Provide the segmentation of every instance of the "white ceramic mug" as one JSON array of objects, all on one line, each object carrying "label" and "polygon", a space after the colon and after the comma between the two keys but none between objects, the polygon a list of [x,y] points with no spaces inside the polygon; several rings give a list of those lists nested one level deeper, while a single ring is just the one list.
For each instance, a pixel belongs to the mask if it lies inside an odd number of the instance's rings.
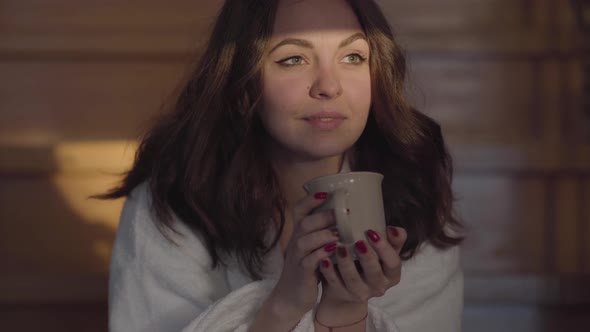
[{"label": "white ceramic mug", "polygon": [[340,238],[339,245],[344,245],[355,258],[354,243],[360,240],[367,240],[366,231],[371,229],[385,236],[386,226],[381,185],[383,178],[382,174],[371,172],[348,172],[325,176],[314,179],[304,184],[304,188],[308,193],[327,192],[328,196],[323,205],[311,212],[333,209],[336,220],[336,225]]}]

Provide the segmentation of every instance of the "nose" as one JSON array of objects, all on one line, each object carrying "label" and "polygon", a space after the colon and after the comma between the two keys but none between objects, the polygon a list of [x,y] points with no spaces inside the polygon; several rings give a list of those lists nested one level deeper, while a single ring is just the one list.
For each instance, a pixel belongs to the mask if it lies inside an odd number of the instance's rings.
[{"label": "nose", "polygon": [[319,67],[318,69],[312,85],[309,92],[311,97],[317,99],[332,99],[337,97],[342,94],[342,87],[337,73],[335,69],[329,66]]}]

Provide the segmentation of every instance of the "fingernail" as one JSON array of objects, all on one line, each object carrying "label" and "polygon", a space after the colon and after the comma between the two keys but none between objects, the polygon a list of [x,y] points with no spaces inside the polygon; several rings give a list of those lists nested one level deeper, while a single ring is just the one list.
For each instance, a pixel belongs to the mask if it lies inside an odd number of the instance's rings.
[{"label": "fingernail", "polygon": [[346,210],[346,214],[349,215],[350,213],[350,209],[347,208]]},{"label": "fingernail", "polygon": [[329,268],[330,266],[330,261],[326,259],[325,259],[321,261],[321,264],[323,268]]},{"label": "fingernail", "polygon": [[396,237],[399,236],[399,232],[396,228],[392,226],[387,226],[388,230],[392,236]]},{"label": "fingernail", "polygon": [[337,253],[339,257],[344,258],[348,257],[347,256],[347,249],[344,247],[338,247],[337,249]]},{"label": "fingernail", "polygon": [[326,252],[330,252],[334,251],[337,247],[337,244],[336,243],[332,243],[327,245],[324,247],[324,249]]},{"label": "fingernail", "polygon": [[367,233],[367,234],[371,241],[375,243],[379,242],[380,238],[380,237],[377,232],[376,232],[372,230],[368,230]]},{"label": "fingernail", "polygon": [[355,247],[361,254],[365,254],[367,251],[367,247],[364,241],[360,240],[355,243]]},{"label": "fingernail", "polygon": [[336,236],[334,237],[339,237],[339,231],[336,229],[332,229],[331,231],[332,235]]},{"label": "fingernail", "polygon": [[326,199],[328,197],[328,193],[326,192],[318,192],[314,194],[314,198],[317,199]]}]

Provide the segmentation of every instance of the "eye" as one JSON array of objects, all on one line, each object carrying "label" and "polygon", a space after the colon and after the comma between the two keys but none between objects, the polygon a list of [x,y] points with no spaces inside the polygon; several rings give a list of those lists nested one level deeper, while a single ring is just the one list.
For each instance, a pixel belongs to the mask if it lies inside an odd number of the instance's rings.
[{"label": "eye", "polygon": [[343,60],[345,63],[354,64],[359,64],[363,63],[366,59],[366,58],[357,53],[351,53],[353,54],[349,54],[344,57]]},{"label": "eye", "polygon": [[277,63],[284,66],[294,66],[301,65],[305,63],[305,60],[300,56],[294,56],[278,61]]}]

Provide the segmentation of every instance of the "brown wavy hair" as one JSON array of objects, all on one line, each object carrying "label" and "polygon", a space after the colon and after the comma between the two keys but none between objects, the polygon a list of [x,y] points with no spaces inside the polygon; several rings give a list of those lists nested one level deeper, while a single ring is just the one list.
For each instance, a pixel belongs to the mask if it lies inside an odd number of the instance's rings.
[{"label": "brown wavy hair", "polygon": [[[112,199],[128,196],[136,186],[147,180],[159,229],[163,232],[174,230],[173,213],[204,241],[213,263],[212,268],[225,263],[223,257],[234,256],[255,280],[260,278],[264,254],[277,245],[284,224],[285,200],[263,142],[270,139],[262,125],[258,115],[261,106],[263,58],[271,36],[279,0],[226,0],[215,23],[208,45],[170,112],[165,113],[141,141],[134,164],[119,186],[99,197]],[[419,245],[427,241],[441,249],[459,244],[462,239],[448,234],[447,229],[460,230],[462,224],[453,216],[452,169],[451,160],[444,143],[440,127],[436,122],[408,105],[403,96],[406,68],[405,57],[395,40],[386,19],[377,5],[371,0],[347,0],[357,17],[366,35],[370,48],[370,66],[372,85],[372,104],[366,127],[348,155],[352,171],[372,171],[384,174],[383,191],[387,224],[404,227],[409,235],[401,255],[404,260],[412,257]],[[273,218],[277,213],[281,217],[275,222],[280,226],[268,244],[268,231],[276,228]]]}]

